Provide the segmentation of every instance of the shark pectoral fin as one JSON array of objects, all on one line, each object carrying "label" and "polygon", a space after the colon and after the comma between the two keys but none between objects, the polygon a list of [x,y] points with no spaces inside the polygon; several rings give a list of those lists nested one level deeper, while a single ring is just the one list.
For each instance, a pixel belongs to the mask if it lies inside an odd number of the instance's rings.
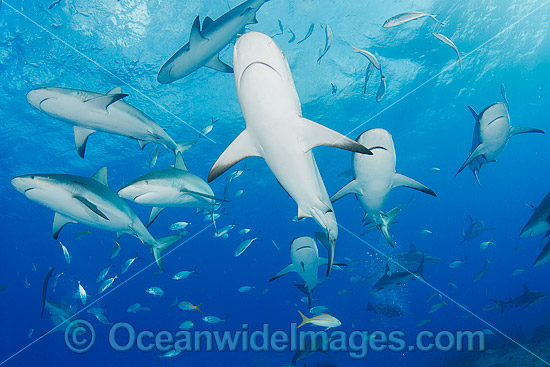
[{"label": "shark pectoral fin", "polygon": [[294,264],[290,264],[284,268],[279,272],[271,278],[269,279],[269,283],[270,282],[279,278],[291,272],[296,272]]},{"label": "shark pectoral fin", "polygon": [[211,24],[215,22],[208,16],[206,16],[203,21],[202,26],[202,30],[203,30],[207,27],[211,25]]},{"label": "shark pectoral fin", "polygon": [[91,178],[108,187],[107,178],[107,167],[102,167],[92,176],[91,177]]},{"label": "shark pectoral fin", "polygon": [[78,126],[74,125],[74,136],[75,144],[78,153],[81,158],[84,158],[87,140],[89,136],[90,135],[96,131],[94,130],[85,128]]},{"label": "shark pectoral fin", "polygon": [[123,98],[127,97],[128,95],[123,93],[119,93],[117,94],[108,94],[99,96],[85,101],[86,104],[99,109],[107,111],[107,108],[112,104]]},{"label": "shark pectoral fin", "polygon": [[189,42],[190,48],[194,44],[207,40],[202,34],[200,28],[200,21],[199,16],[197,16],[194,21],[190,32],[190,37]]},{"label": "shark pectoral fin", "polygon": [[479,118],[479,116],[477,112],[470,106],[468,106],[468,108],[472,114],[475,120],[477,121]]},{"label": "shark pectoral fin", "polygon": [[175,157],[174,168],[186,171],[188,171],[188,170],[185,164],[181,153],[179,152],[177,152]]},{"label": "shark pectoral fin", "polygon": [[433,196],[438,197],[433,190],[413,179],[398,173],[395,173],[393,179],[391,188],[400,187],[400,186],[407,187],[420,191]]},{"label": "shark pectoral fin", "polygon": [[476,148],[462,165],[455,175],[455,177],[467,166],[476,158],[479,156],[483,155],[485,152],[485,148],[483,144],[479,144]]},{"label": "shark pectoral fin", "polygon": [[233,68],[220,60],[219,55],[215,55],[212,59],[205,64],[205,66],[218,71],[226,73],[231,73],[233,72]]},{"label": "shark pectoral fin", "polygon": [[107,94],[122,94],[122,88],[120,87],[115,87],[113,88],[106,93]]},{"label": "shark pectoral fin", "polygon": [[205,198],[221,202],[231,202],[228,200],[224,199],[210,195],[195,191],[184,189],[183,189],[179,191],[182,191],[180,192],[185,193],[191,195],[199,196]]},{"label": "shark pectoral fin", "polygon": [[319,146],[330,146],[339,148],[354,152],[371,155],[373,153],[367,148],[353,140],[333,130],[310,120],[300,117],[297,126],[303,151],[307,152],[313,148]]},{"label": "shark pectoral fin", "polygon": [[158,216],[165,208],[163,207],[153,207],[151,211],[147,226],[148,227],[153,223]]},{"label": "shark pectoral fin", "polygon": [[255,143],[246,129],[245,128],[220,156],[210,171],[208,177],[208,182],[212,181],[241,160],[248,157],[254,157],[252,156],[262,157],[262,153]]},{"label": "shark pectoral fin", "polygon": [[546,133],[542,130],[535,128],[524,127],[520,127],[514,126],[516,127],[511,127],[509,134],[509,138],[510,137],[521,134],[528,133],[540,133],[544,134]]},{"label": "shark pectoral fin", "polygon": [[168,248],[185,235],[188,234],[184,232],[178,234],[156,239],[154,244],[152,244],[152,250],[157,264],[162,272],[164,271],[161,260],[162,258],[162,252]]},{"label": "shark pectoral fin", "polygon": [[330,198],[331,202],[334,202],[338,200],[344,196],[348,194],[355,194],[362,195],[356,180],[352,180],[347,184],[343,187]]},{"label": "shark pectoral fin", "polygon": [[94,204],[85,198],[81,196],[75,195],[76,196],[72,196],[79,201],[86,207],[94,213],[99,216],[109,221],[109,218]]},{"label": "shark pectoral fin", "polygon": [[64,226],[68,223],[77,223],[76,221],[65,216],[57,212],[56,212],[54,216],[53,224],[52,229],[52,234],[53,238],[57,240],[59,233]]}]

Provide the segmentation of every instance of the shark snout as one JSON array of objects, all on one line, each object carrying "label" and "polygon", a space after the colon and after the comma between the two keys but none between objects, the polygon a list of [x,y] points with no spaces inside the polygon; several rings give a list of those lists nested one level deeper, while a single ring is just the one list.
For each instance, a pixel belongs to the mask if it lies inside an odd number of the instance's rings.
[{"label": "shark snout", "polygon": [[40,106],[42,102],[50,98],[51,96],[50,94],[45,91],[47,90],[43,88],[38,89],[32,90],[27,93],[26,98],[29,104],[38,109],[40,109]]},{"label": "shark snout", "polygon": [[15,189],[21,193],[25,194],[28,191],[34,188],[35,188],[35,176],[31,175],[22,175],[24,176],[19,176],[14,178],[11,180],[11,184]]}]

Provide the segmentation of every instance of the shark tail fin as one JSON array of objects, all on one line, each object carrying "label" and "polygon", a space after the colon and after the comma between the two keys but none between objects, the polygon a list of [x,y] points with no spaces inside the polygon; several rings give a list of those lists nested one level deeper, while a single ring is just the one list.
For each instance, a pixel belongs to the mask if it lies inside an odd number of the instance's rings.
[{"label": "shark tail fin", "polygon": [[179,233],[179,234],[168,236],[162,238],[156,239],[152,245],[152,250],[157,264],[162,272],[165,272],[162,263],[162,253],[168,248],[184,236],[184,233]]},{"label": "shark tail fin", "polygon": [[494,299],[490,299],[490,301],[496,303],[499,308],[500,306],[501,311],[501,315],[505,311],[507,303],[504,301]]},{"label": "shark tail fin", "polygon": [[423,272],[425,261],[425,255],[423,252],[422,256],[422,260],[418,268],[415,273],[418,277],[422,278],[425,282],[426,281],[425,276],[424,278]]},{"label": "shark tail fin", "polygon": [[327,271],[326,276],[328,277],[332,268],[332,267],[334,260],[335,241],[329,239],[326,233],[322,232],[315,232],[315,236],[318,241],[321,242],[328,252]]},{"label": "shark tail fin", "polygon": [[297,328],[299,328],[304,325],[308,323],[311,320],[309,319],[305,316],[298,310],[299,313],[302,318],[302,322],[301,323]]},{"label": "shark tail fin", "polygon": [[303,284],[305,285],[297,284],[293,284],[308,297],[308,308],[311,308],[312,298],[313,298],[312,294],[312,290],[305,286],[307,285]]},{"label": "shark tail fin", "polygon": [[174,152],[177,156],[178,153],[181,154],[183,153],[192,147],[197,141],[198,140],[190,140],[192,141],[188,141],[178,142],[176,144],[176,148]]}]

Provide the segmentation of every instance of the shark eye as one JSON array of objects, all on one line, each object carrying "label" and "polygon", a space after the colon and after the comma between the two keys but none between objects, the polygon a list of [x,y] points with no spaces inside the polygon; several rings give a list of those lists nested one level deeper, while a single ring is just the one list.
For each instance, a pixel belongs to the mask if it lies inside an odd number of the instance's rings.
[{"label": "shark eye", "polygon": [[36,176],[32,175],[29,177],[33,180],[36,178],[34,177]]}]

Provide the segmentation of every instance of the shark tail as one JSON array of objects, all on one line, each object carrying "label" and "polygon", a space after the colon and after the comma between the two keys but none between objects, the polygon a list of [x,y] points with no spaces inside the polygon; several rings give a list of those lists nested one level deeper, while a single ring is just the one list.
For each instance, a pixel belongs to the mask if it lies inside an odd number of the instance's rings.
[{"label": "shark tail", "polygon": [[507,305],[507,302],[499,300],[494,299],[490,299],[490,301],[496,303],[497,306],[500,307],[501,311],[501,314],[504,313],[505,310]]},{"label": "shark tail", "polygon": [[174,152],[177,156],[178,152],[180,154],[182,154],[193,146],[197,141],[198,140],[193,140],[189,141],[185,141],[176,143],[176,148]]},{"label": "shark tail", "polygon": [[302,322],[301,323],[297,328],[299,328],[304,325],[308,323],[311,320],[309,319],[305,316],[298,310],[299,313],[302,318]]},{"label": "shark tail", "polygon": [[371,311],[375,309],[373,305],[369,302],[368,303],[366,311],[368,312]]},{"label": "shark tail", "polygon": [[164,269],[162,263],[162,253],[168,248],[184,236],[184,233],[180,233],[178,234],[169,236],[157,239],[151,245],[155,260],[161,271],[164,272]]},{"label": "shark tail", "polygon": [[308,306],[309,310],[311,308],[312,298],[313,298],[312,294],[312,290],[305,285],[297,284],[293,284],[308,297]]},{"label": "shark tail", "polygon": [[417,276],[421,278],[425,281],[426,281],[425,276],[424,278],[423,272],[425,261],[425,256],[423,252],[422,260],[418,268],[415,273]]}]

